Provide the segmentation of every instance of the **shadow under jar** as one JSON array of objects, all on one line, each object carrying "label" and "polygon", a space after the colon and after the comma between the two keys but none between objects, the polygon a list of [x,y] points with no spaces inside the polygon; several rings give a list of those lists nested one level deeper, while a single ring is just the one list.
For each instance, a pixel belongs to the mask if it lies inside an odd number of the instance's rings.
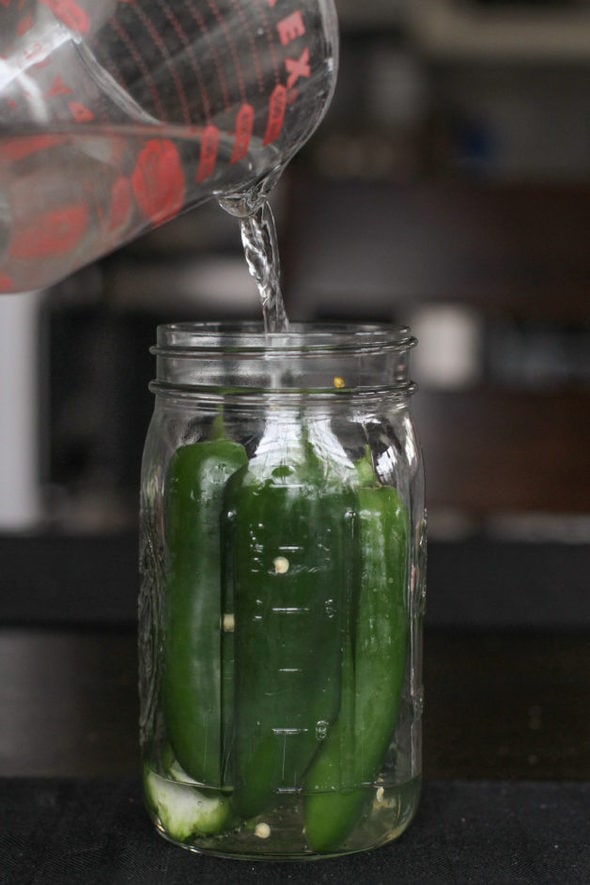
[{"label": "shadow under jar", "polygon": [[374,848],[400,836],[416,812],[420,784],[422,691],[421,645],[424,598],[425,523],[421,456],[409,412],[408,354],[415,342],[408,329],[377,325],[293,326],[289,332],[266,335],[258,325],[177,324],[158,328],[154,413],[146,440],[142,472],[140,636],[141,737],[146,805],[160,834],[188,849],[233,858],[302,859],[335,856]]}]

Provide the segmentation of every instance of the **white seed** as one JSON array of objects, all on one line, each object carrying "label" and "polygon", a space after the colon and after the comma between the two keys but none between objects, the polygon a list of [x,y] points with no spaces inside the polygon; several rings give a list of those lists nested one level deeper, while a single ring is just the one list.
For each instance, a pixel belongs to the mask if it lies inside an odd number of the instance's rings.
[{"label": "white seed", "polygon": [[271,827],[266,823],[260,823],[255,826],[254,834],[258,837],[262,839],[268,839],[271,833]]},{"label": "white seed", "polygon": [[233,612],[228,614],[224,614],[222,622],[223,631],[229,633],[233,633],[235,629],[235,618]]},{"label": "white seed", "polygon": [[276,574],[286,574],[290,568],[290,564],[288,558],[281,556],[275,558],[273,563]]},{"label": "white seed", "polygon": [[381,804],[384,800],[385,792],[383,787],[379,787],[377,790],[376,794],[376,798],[377,802]]}]

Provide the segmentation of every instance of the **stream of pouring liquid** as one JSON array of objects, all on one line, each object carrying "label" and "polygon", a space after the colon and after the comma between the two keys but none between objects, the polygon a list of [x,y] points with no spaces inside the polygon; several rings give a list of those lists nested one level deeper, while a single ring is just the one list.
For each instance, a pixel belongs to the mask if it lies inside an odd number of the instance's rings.
[{"label": "stream of pouring liquid", "polygon": [[251,274],[257,285],[261,302],[265,333],[288,332],[289,324],[284,304],[280,281],[280,262],[275,221],[270,204],[265,200],[255,213],[241,220],[241,234],[245,257]]},{"label": "stream of pouring liquid", "polygon": [[286,333],[289,329],[289,323],[284,304],[280,280],[280,260],[275,219],[267,197],[276,179],[268,179],[245,194],[230,196],[219,201],[222,208],[239,218],[243,248],[249,271],[257,286],[261,304],[265,333]]}]

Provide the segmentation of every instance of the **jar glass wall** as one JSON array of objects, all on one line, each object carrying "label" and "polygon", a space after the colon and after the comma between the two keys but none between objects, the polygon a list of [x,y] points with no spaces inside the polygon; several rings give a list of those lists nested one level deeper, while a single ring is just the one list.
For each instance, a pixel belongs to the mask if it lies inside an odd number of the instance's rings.
[{"label": "jar glass wall", "polygon": [[415,342],[408,329],[377,325],[294,326],[288,333],[265,335],[260,327],[181,324],[158,328],[154,413],[146,440],[142,474],[140,636],[141,741],[147,806],[158,830],[170,840],[194,850],[241,858],[317,858],[365,850],[388,842],[403,833],[416,810],[420,781],[422,692],[421,638],[424,597],[425,526],[421,456],[409,412],[408,353]]}]

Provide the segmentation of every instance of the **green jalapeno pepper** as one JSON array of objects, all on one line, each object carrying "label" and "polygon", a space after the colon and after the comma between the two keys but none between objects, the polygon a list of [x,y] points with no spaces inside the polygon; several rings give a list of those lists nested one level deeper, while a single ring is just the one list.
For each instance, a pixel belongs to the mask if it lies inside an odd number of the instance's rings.
[{"label": "green jalapeno pepper", "polygon": [[[212,785],[233,782],[232,813],[243,819],[268,810],[276,792],[304,789],[305,832],[312,850],[329,852],[343,843],[361,816],[369,787],[381,769],[396,720],[406,663],[407,632],[405,607],[407,516],[394,489],[378,485],[368,458],[359,463],[357,474],[330,463],[330,451],[300,438],[282,438],[283,427],[248,464],[243,447],[222,438],[180,448],[171,461],[167,501],[167,537],[170,554],[162,695],[168,738],[181,767],[193,780]],[[215,810],[207,827],[225,826]]]},{"label": "green jalapeno pepper", "polygon": [[319,852],[329,852],[342,844],[356,824],[367,801],[376,795],[360,785],[370,785],[378,775],[385,759],[390,739],[395,726],[406,665],[407,625],[405,594],[407,567],[407,516],[395,490],[389,487],[365,487],[366,465],[364,461],[359,470],[361,485],[357,490],[357,542],[360,548],[356,626],[346,651],[342,677],[342,705],[339,716],[327,735],[306,777],[304,810],[306,838],[311,848]]},{"label": "green jalapeno pepper", "polygon": [[324,734],[338,713],[342,662],[342,636],[350,609],[351,581],[350,561],[353,554],[353,494],[324,455],[320,456],[310,444],[280,436],[258,457],[231,478],[226,488],[227,546],[229,557],[226,609],[234,612],[234,736],[231,750],[235,811],[245,819],[261,813],[269,806],[275,792],[298,789]]},{"label": "green jalapeno pepper", "polygon": [[168,738],[176,758],[186,773],[194,780],[212,786],[221,786],[221,619],[220,544],[219,524],[224,489],[229,477],[248,461],[244,448],[236,442],[223,438],[207,440],[179,448],[172,457],[168,473],[165,520],[169,556],[165,613],[164,658],[162,681],[162,703]]}]

